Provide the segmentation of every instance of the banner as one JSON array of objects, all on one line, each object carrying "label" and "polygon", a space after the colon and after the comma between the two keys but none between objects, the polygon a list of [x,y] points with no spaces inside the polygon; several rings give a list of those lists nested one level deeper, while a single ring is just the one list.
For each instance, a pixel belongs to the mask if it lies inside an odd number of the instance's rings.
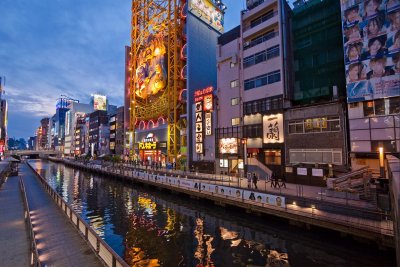
[{"label": "banner", "polygon": [[347,97],[349,103],[395,96],[400,96],[400,0],[366,0],[362,1],[348,0],[341,0],[342,15],[343,39],[345,59],[345,70],[347,89]]},{"label": "banner", "polygon": [[266,143],[283,143],[284,141],[283,120],[283,115],[281,114],[275,114],[277,115],[273,115],[265,116],[263,118],[263,142]]}]

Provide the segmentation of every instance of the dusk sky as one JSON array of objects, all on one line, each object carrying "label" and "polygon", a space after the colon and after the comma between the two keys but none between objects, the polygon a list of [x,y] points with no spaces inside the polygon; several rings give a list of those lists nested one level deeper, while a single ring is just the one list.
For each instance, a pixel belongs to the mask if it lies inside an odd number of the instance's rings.
[{"label": "dusk sky", "polygon": [[[8,133],[9,137],[26,138],[34,135],[35,129],[39,126],[41,118],[53,115],[55,111],[55,101],[63,94],[79,100],[83,103],[89,103],[91,93],[100,93],[108,96],[111,104],[119,106],[123,104],[124,62],[124,46],[130,44],[131,0],[99,0],[95,1],[83,0],[2,0],[1,7],[0,38],[0,77],[6,77],[5,96],[9,104],[9,122]],[[245,0],[224,0],[227,8],[225,18],[225,31],[229,30],[239,24],[240,11],[245,7]]]}]

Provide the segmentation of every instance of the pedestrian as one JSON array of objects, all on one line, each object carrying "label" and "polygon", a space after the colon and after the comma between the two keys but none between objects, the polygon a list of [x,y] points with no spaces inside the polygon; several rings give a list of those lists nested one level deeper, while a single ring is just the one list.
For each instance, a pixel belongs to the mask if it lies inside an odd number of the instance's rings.
[{"label": "pedestrian", "polygon": [[271,174],[270,180],[271,182],[270,186],[271,188],[274,187],[275,189],[275,175],[273,171]]},{"label": "pedestrian", "polygon": [[284,175],[283,174],[281,181],[281,185],[280,183],[279,187],[283,187],[286,188],[286,182],[285,184],[286,179]]},{"label": "pedestrian", "polygon": [[255,190],[256,189],[258,189],[257,186],[258,177],[257,177],[256,173],[253,173],[253,177],[252,178]]},{"label": "pedestrian", "polygon": [[247,177],[248,187],[250,190],[251,186],[251,173],[247,173]]}]

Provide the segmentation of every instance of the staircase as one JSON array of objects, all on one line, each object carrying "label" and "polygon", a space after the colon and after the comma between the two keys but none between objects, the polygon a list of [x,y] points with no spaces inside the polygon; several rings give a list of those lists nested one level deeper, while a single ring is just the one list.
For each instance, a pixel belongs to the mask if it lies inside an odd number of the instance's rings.
[{"label": "staircase", "polygon": [[272,171],[266,166],[262,163],[256,158],[248,158],[247,163],[248,161],[248,168],[247,166],[248,172],[254,172],[258,174],[259,178],[271,177]]}]

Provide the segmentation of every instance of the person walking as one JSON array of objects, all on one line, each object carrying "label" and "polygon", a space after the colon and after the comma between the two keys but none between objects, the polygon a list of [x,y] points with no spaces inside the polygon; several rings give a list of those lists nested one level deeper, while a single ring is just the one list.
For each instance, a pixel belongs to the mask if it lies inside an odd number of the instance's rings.
[{"label": "person walking", "polygon": [[273,186],[275,189],[275,175],[272,171],[270,179],[271,183],[270,185],[271,189]]},{"label": "person walking", "polygon": [[252,178],[255,190],[256,189],[258,189],[257,186],[258,177],[257,177],[256,173],[253,173],[253,177]]},{"label": "person walking", "polygon": [[286,183],[285,182],[286,180],[285,175],[283,175],[281,181],[281,185],[280,183],[279,187],[283,187],[286,188]]}]

